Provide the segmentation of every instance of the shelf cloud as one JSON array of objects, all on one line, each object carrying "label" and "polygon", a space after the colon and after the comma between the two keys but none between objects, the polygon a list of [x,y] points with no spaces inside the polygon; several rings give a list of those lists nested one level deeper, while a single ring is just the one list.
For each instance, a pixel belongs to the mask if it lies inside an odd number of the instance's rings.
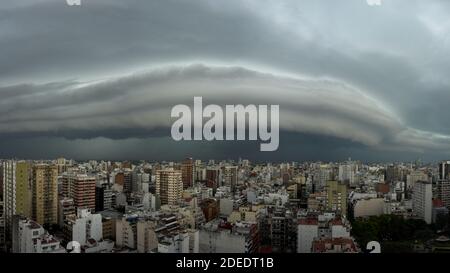
[{"label": "shelf cloud", "polygon": [[[81,7],[70,7],[60,0],[27,0],[2,3],[0,12],[0,138],[10,141],[19,137],[32,141],[41,138],[58,139],[48,150],[59,150],[63,142],[79,145],[84,141],[110,143],[128,141],[157,141],[170,135],[170,109],[177,104],[192,104],[193,96],[203,96],[204,102],[210,104],[280,104],[280,129],[293,141],[295,134],[338,139],[337,146],[344,147],[351,153],[350,143],[372,152],[405,152],[435,158],[446,156],[450,150],[450,98],[448,72],[450,68],[450,21],[447,16],[450,11],[450,3],[439,1],[384,0],[381,6],[368,6],[365,0],[338,1],[331,3],[325,0],[243,1],[154,1],[84,0]],[[221,144],[211,144],[208,149],[212,156]],[[27,155],[34,154],[29,147]]]}]

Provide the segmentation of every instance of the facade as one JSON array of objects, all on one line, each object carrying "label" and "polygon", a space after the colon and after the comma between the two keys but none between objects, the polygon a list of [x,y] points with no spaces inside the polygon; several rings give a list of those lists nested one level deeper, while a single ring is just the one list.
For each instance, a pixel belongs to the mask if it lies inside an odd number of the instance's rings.
[{"label": "facade", "polygon": [[3,162],[2,169],[3,173],[2,174],[3,178],[4,192],[4,208],[5,230],[6,234],[10,233],[12,226],[12,218],[16,213],[16,164],[13,160]]},{"label": "facade", "polygon": [[[432,214],[432,223],[438,223],[438,221],[440,220],[440,216],[441,217],[445,217],[449,215],[449,211],[446,207],[442,206],[433,207]],[[446,218],[442,218],[444,219]]]},{"label": "facade", "polygon": [[202,209],[205,219],[206,222],[208,222],[218,217],[219,213],[219,204],[217,200],[215,199],[206,199],[205,201],[204,199],[200,205]]},{"label": "facade", "polygon": [[6,237],[10,239],[11,236],[12,220],[13,215],[20,215],[26,217],[31,217],[31,195],[30,172],[30,167],[29,162],[9,160],[4,162],[3,161],[2,171],[4,190],[4,213]]},{"label": "facade", "polygon": [[272,213],[268,215],[268,219],[270,226],[270,235],[271,245],[274,252],[296,252],[297,234],[297,222],[293,215],[291,211],[287,210],[284,208],[276,208]]},{"label": "facade", "polygon": [[432,184],[429,182],[419,181],[414,184],[413,190],[413,210],[414,214],[423,219],[427,224],[431,224],[432,220]]},{"label": "facade", "polygon": [[60,242],[55,238],[47,233],[43,227],[36,222],[32,220],[26,219],[18,219],[14,222],[14,230],[15,237],[13,241],[13,252],[22,253],[66,253],[65,249],[61,247]]},{"label": "facade", "polygon": [[95,196],[96,182],[96,178],[85,174],[69,173],[63,173],[63,195],[73,199],[76,208],[85,208],[95,210]]},{"label": "facade", "polygon": [[319,237],[319,231],[318,220],[316,219],[300,219],[299,221],[298,228],[297,249],[297,253],[311,253],[312,251],[312,244],[315,238]]},{"label": "facade", "polygon": [[206,169],[206,179],[208,187],[212,188],[213,190],[213,192],[214,194],[216,190],[219,185],[220,179],[220,169],[218,168],[209,167],[207,168]]},{"label": "facade", "polygon": [[102,228],[103,238],[106,239],[115,240],[116,233],[115,232],[116,227],[115,223],[115,219],[114,219],[110,217],[106,217],[102,216]]},{"label": "facade", "polygon": [[314,193],[309,195],[307,201],[307,205],[308,211],[317,212],[323,212],[326,210],[327,202],[327,193],[325,192],[317,192],[319,193]]},{"label": "facade", "polygon": [[113,191],[102,184],[101,186],[96,186],[95,189],[95,211],[100,211],[107,210],[112,208],[112,199]]},{"label": "facade", "polygon": [[407,189],[412,189],[416,182],[421,181],[428,181],[429,179],[427,174],[422,171],[412,171],[411,173],[407,175],[406,183]]},{"label": "facade", "polygon": [[338,177],[340,182],[348,182],[350,186],[353,186],[358,182],[356,177],[356,173],[358,170],[358,165],[354,162],[350,161],[339,165],[339,170]]},{"label": "facade", "polygon": [[439,163],[439,179],[442,180],[447,180],[449,179],[450,171],[450,161],[443,161]]},{"label": "facade", "polygon": [[259,249],[260,241],[258,228],[256,224],[248,223],[239,223],[235,225],[227,225],[223,226],[215,221],[206,224],[203,228],[199,230],[199,253],[256,253]]},{"label": "facade", "polygon": [[403,169],[402,169],[398,166],[390,165],[386,167],[386,181],[391,182],[399,181],[403,181]]},{"label": "facade", "polygon": [[182,171],[176,170],[171,168],[163,170],[156,170],[156,193],[160,196],[161,205],[174,205],[178,203],[182,196],[183,189],[182,176]]},{"label": "facade", "polygon": [[152,221],[139,221],[137,224],[137,249],[139,253],[149,253],[153,251],[153,252],[158,250],[159,246],[158,245],[158,239],[155,231],[156,227],[156,223]]},{"label": "facade", "polygon": [[89,209],[78,209],[76,215],[73,214],[68,216],[65,221],[63,229],[65,237],[65,242],[75,241],[79,242],[81,246],[87,245],[89,239],[93,239],[98,242],[103,239],[102,226],[102,216],[99,214],[92,214]]},{"label": "facade", "polygon": [[181,165],[182,178],[183,188],[185,189],[190,187],[193,186],[194,178],[194,162],[192,158],[188,158],[184,160]]},{"label": "facade", "polygon": [[227,216],[228,216],[232,213],[234,205],[234,203],[232,199],[226,198],[221,198],[219,203],[220,207],[220,215]]},{"label": "facade", "polygon": [[158,253],[190,253],[189,243],[190,244],[189,234],[185,233],[179,233],[169,236],[164,236],[160,241],[158,244]]},{"label": "facade", "polygon": [[121,219],[116,221],[116,246],[121,247],[125,247],[131,249],[136,249],[137,245],[137,226],[138,218],[133,216],[129,217],[125,217]]},{"label": "facade", "polygon": [[50,225],[58,223],[57,211],[58,205],[58,192],[57,183],[58,169],[56,165],[42,164],[33,165],[32,172],[32,193],[32,218],[38,223],[42,225]]},{"label": "facade", "polygon": [[340,216],[338,216],[334,213],[324,213],[318,215],[314,213],[314,214],[303,216],[298,220],[298,227],[297,236],[298,240],[297,245],[297,253],[309,253],[314,252],[314,242],[323,239],[332,239],[341,238],[352,239],[350,233],[351,226],[349,222]]},{"label": "facade", "polygon": [[358,253],[359,249],[353,239],[349,238],[322,238],[313,241],[312,246],[312,252],[315,253]]},{"label": "facade", "polygon": [[[6,233],[4,205],[4,190],[3,177],[4,176],[0,175],[0,252],[2,251],[6,251]],[[0,168],[2,169],[2,167],[0,164]]]},{"label": "facade", "polygon": [[380,215],[384,213],[384,209],[385,203],[383,198],[369,198],[365,199],[357,200],[353,207],[354,215],[355,218],[362,217],[376,216]]},{"label": "facade", "polygon": [[223,179],[222,185],[230,187],[232,193],[235,193],[236,191],[238,175],[237,172],[238,172],[238,168],[235,166],[225,166],[223,170],[222,180]]},{"label": "facade", "polygon": [[62,228],[67,217],[67,216],[76,214],[76,211],[73,199],[64,197],[58,202],[58,225]]},{"label": "facade", "polygon": [[450,209],[450,180],[444,179],[440,179],[437,183],[436,192],[437,194],[437,198],[441,200],[442,201],[444,206],[448,209]]},{"label": "facade", "polygon": [[347,213],[347,186],[336,181],[328,181],[327,184],[327,200],[326,204],[327,210],[334,212],[340,213],[340,214],[345,216]]},{"label": "facade", "polygon": [[128,171],[123,173],[123,192],[127,194],[127,197],[131,195],[130,194],[133,190],[133,173]]},{"label": "facade", "polygon": [[123,187],[124,186],[124,182],[125,178],[124,177],[124,173],[122,172],[120,172],[116,174],[114,178],[114,183],[118,185]]}]

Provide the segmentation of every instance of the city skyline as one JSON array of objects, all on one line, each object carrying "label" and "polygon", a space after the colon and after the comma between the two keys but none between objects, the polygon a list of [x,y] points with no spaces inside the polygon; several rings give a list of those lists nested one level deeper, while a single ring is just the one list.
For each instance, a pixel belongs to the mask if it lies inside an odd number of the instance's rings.
[{"label": "city skyline", "polygon": [[0,160],[0,252],[29,253],[155,253],[369,253],[374,245],[376,253],[409,252],[425,253],[446,252],[450,247],[449,227],[450,189],[450,159],[431,165],[397,163],[393,164],[367,164],[350,159],[344,162],[331,163],[317,162],[301,163],[257,164],[242,158],[236,162],[224,161],[205,161],[189,158],[176,162],[120,162],[98,161],[78,162],[68,159],[58,158],[50,161]]},{"label": "city skyline", "polygon": [[149,163],[181,163],[187,159],[198,160],[202,162],[232,162],[237,163],[244,160],[256,165],[292,163],[303,164],[314,163],[337,164],[349,161],[353,161],[368,165],[381,164],[389,165],[396,164],[411,164],[419,166],[424,166],[433,165],[447,160],[442,159],[430,161],[425,161],[420,158],[412,159],[404,161],[400,160],[388,161],[368,161],[350,157],[337,160],[275,160],[269,161],[260,159],[258,160],[253,160],[249,158],[242,157],[214,158],[205,158],[193,157],[190,155],[186,155],[179,158],[158,160],[141,158],[137,159],[126,159],[96,158],[80,159],[61,156],[48,158],[24,158],[20,157],[0,158],[0,160],[6,160],[38,162],[51,162],[59,159],[70,160],[80,163],[87,163],[91,161],[108,162],[126,162],[134,164],[146,162]]}]

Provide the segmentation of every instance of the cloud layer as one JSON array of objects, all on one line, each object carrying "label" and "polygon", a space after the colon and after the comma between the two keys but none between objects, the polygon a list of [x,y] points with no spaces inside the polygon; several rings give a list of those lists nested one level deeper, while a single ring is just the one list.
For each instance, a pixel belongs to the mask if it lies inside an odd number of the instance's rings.
[{"label": "cloud layer", "polygon": [[250,103],[279,104],[281,109],[281,128],[285,131],[342,139],[382,151],[409,151],[420,154],[447,153],[450,149],[450,106],[450,82],[447,75],[450,70],[450,19],[450,2],[441,0],[385,0],[380,7],[369,7],[365,0],[334,1],[318,0],[262,0],[200,1],[84,0],[82,7],[69,7],[61,0],[25,0],[4,2],[0,7],[0,133],[4,137],[61,137],[69,139],[125,139],[133,137],[168,137],[171,106],[180,103],[191,103],[193,95],[203,95],[205,103]]},{"label": "cloud layer", "polygon": [[200,65],[178,67],[170,67],[118,77],[93,83],[75,82],[59,82],[40,85],[11,86],[0,89],[1,93],[8,94],[0,103],[0,132],[4,134],[34,134],[44,136],[58,135],[68,138],[109,137],[116,132],[117,138],[141,137],[141,132],[146,132],[145,137],[154,134],[162,136],[171,125],[170,111],[173,106],[181,103],[193,106],[193,96],[202,96],[205,104],[255,104],[280,104],[280,130],[338,137],[381,149],[430,150],[440,150],[450,147],[450,137],[418,130],[404,124],[375,100],[369,97],[359,90],[344,83],[333,80],[306,78],[292,78],[259,72],[239,67],[220,67]]}]

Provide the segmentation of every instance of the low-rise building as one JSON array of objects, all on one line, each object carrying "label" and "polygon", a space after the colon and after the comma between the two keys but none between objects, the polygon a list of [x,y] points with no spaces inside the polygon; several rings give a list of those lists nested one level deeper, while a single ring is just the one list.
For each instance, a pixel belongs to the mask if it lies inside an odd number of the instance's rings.
[{"label": "low-rise building", "polygon": [[315,253],[358,253],[360,252],[355,242],[352,238],[319,238],[314,240],[312,244],[312,252]]},{"label": "low-rise building", "polygon": [[15,217],[13,221],[13,252],[20,253],[65,253],[66,251],[61,245],[59,240],[53,236],[47,233],[47,232],[41,225],[36,222],[32,220],[26,219],[22,219],[19,217]]}]

